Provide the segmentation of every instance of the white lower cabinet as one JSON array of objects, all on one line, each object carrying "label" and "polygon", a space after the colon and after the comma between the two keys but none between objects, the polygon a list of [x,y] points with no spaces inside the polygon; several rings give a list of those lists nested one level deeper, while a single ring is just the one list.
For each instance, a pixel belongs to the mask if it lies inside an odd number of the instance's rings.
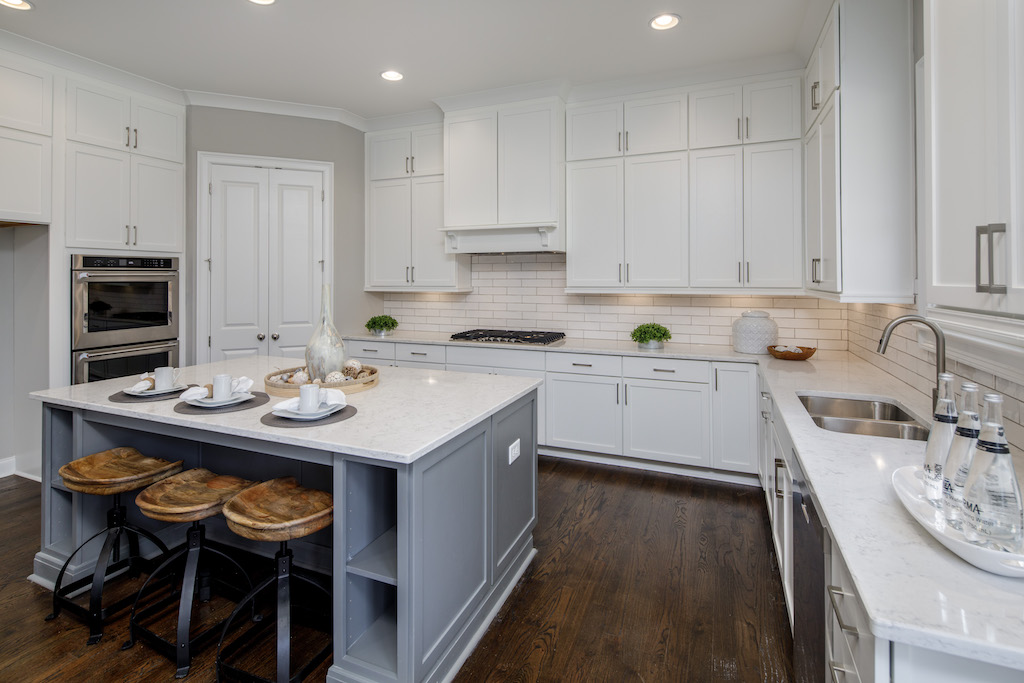
[{"label": "white lower cabinet", "polygon": [[623,455],[701,467],[708,467],[710,463],[709,412],[708,385],[673,381],[624,378],[624,398],[623,429],[624,442]]},{"label": "white lower cabinet", "polygon": [[712,434],[713,448],[711,466],[718,469],[755,474],[758,470],[758,451],[756,419],[757,412],[757,365],[738,363],[712,363],[713,389],[711,396]]},{"label": "white lower cabinet", "polygon": [[623,438],[620,376],[608,376],[547,372],[545,383],[547,419],[547,446],[580,450],[613,455],[622,455]]}]

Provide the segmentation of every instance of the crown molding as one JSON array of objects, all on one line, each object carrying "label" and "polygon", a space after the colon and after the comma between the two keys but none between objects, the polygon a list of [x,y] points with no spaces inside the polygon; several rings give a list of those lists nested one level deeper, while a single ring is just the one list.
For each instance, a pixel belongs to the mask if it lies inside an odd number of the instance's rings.
[{"label": "crown molding", "polygon": [[443,123],[443,112],[437,108],[403,114],[371,118],[366,120],[367,125],[366,132],[405,128],[423,125],[439,124]]},{"label": "crown molding", "polygon": [[368,123],[366,119],[344,109],[222,94],[185,90],[184,95],[188,105],[209,107],[315,119],[337,122],[364,132],[368,129]]},{"label": "crown molding", "polygon": [[571,89],[571,84],[565,80],[549,80],[452,96],[436,98],[433,100],[444,112],[479,108],[548,97],[558,97],[565,101]]}]

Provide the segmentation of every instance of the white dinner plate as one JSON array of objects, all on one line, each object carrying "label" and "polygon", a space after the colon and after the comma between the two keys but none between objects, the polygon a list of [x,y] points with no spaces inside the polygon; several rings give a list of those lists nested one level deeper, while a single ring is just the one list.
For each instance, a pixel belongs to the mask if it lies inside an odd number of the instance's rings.
[{"label": "white dinner plate", "polygon": [[1024,578],[1024,555],[1000,551],[979,546],[967,541],[962,533],[946,524],[942,511],[931,505],[925,497],[922,466],[905,466],[893,471],[892,484],[898,497],[911,516],[945,547],[967,562],[986,571],[1008,577]]},{"label": "white dinner plate", "polygon": [[335,404],[330,405],[325,403],[321,403],[321,407],[317,411],[309,412],[301,412],[284,409],[271,411],[273,415],[287,419],[311,421],[321,419],[341,410],[345,407],[345,405]]},{"label": "white dinner plate", "polygon": [[162,395],[183,390],[188,388],[188,386],[184,384],[178,384],[169,388],[160,390],[154,389],[148,389],[140,391],[135,391],[131,388],[124,389],[122,390],[125,394],[138,397],[142,397]]},{"label": "white dinner plate", "polygon": [[247,392],[243,393],[236,392],[230,398],[221,400],[215,400],[209,397],[186,400],[187,404],[203,408],[214,408],[230,406],[255,398],[255,395]]}]

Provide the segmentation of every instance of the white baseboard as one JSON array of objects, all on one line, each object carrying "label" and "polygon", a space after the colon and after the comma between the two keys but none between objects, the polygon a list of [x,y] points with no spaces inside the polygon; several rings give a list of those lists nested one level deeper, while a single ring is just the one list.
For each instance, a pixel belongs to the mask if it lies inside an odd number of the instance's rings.
[{"label": "white baseboard", "polygon": [[32,472],[28,472],[20,470],[17,470],[13,473],[17,476],[39,483],[41,483],[41,474]]},{"label": "white baseboard", "polygon": [[14,456],[0,459],[0,478],[10,476],[16,474],[16,459]]}]

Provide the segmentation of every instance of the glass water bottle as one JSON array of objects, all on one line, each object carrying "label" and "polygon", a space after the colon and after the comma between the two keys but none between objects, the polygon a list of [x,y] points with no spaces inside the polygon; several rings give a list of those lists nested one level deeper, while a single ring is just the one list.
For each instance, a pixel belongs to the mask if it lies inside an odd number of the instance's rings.
[{"label": "glass water bottle", "polygon": [[978,413],[978,385],[964,382],[961,386],[962,398],[957,424],[947,460],[943,468],[943,508],[946,522],[955,529],[962,530],[962,508],[963,488],[969,472],[979,434],[981,422]]},{"label": "glass water bottle", "polygon": [[982,424],[973,463],[964,488],[964,533],[968,541],[994,549],[1017,553],[1021,552],[1024,529],[1024,507],[1005,434],[1002,417],[1002,395],[986,393],[985,398],[985,417]]},{"label": "glass water bottle", "polygon": [[939,374],[938,395],[934,408],[933,419],[927,442],[924,465],[925,498],[936,508],[942,508],[943,470],[954,436],[958,415],[952,392],[953,375],[949,373]]}]

